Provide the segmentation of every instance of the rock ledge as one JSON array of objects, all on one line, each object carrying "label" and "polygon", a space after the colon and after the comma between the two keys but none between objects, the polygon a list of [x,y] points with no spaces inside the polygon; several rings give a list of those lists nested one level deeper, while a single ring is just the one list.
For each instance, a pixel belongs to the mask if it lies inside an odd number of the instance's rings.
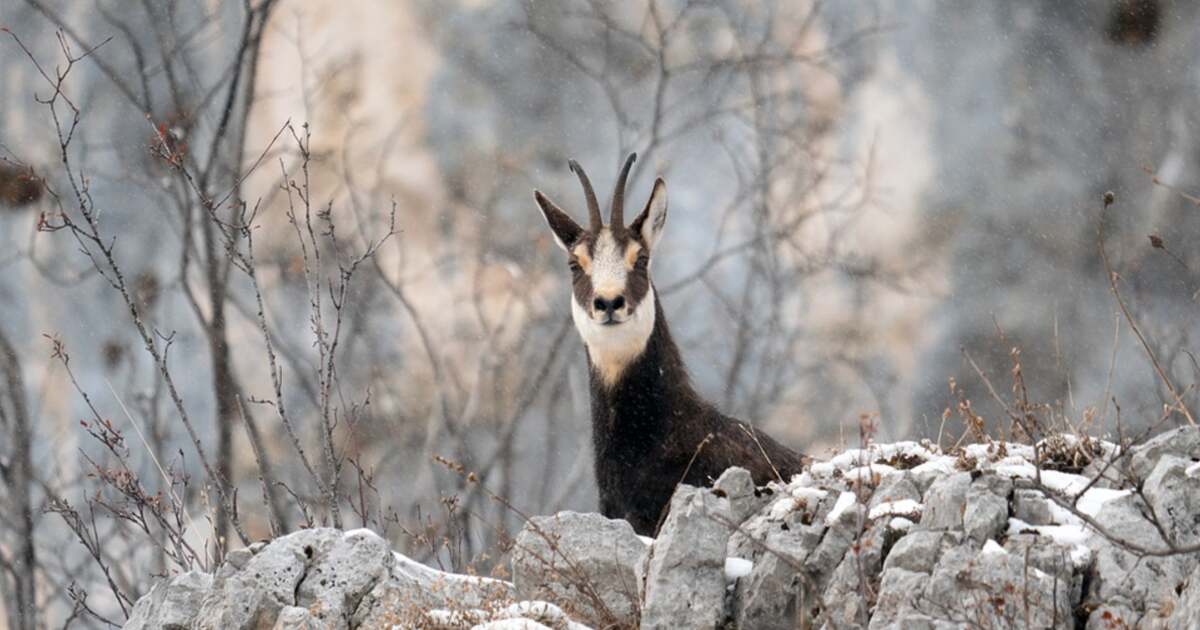
[{"label": "rock ledge", "polygon": [[532,518],[517,538],[511,557],[513,582],[438,572],[392,551],[384,540],[369,531],[306,530],[230,553],[214,576],[192,571],[159,583],[138,602],[125,628],[550,628],[554,629],[683,627],[873,629],[986,627],[995,628],[1200,628],[1200,556],[1162,551],[1200,543],[1200,431],[1184,427],[1121,453],[1112,444],[1062,437],[1040,444],[1041,467],[1032,446],[995,442],[943,453],[927,443],[902,442],[843,452],[787,482],[756,489],[745,470],[731,468],[709,489],[679,486],[657,540],[637,536],[626,522],[571,512]]}]

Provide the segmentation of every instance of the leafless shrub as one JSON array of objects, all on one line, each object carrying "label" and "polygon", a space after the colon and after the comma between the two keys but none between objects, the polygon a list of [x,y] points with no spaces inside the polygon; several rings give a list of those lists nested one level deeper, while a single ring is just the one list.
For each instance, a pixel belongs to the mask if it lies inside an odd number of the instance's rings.
[{"label": "leafless shrub", "polygon": [[[240,184],[263,162],[275,143],[245,169],[220,157],[232,142],[244,141],[245,114],[250,102],[238,77],[253,73],[258,42],[272,2],[246,7],[242,45],[230,73],[214,89],[226,84],[227,100],[206,156],[191,154],[179,123],[153,125],[149,150],[162,177],[174,185],[176,206],[186,231],[182,250],[181,287],[210,344],[217,412],[215,458],[205,446],[207,436],[185,402],[171,352],[177,335],[159,331],[152,316],[162,288],[154,275],[143,272],[130,281],[116,236],[105,221],[106,212],[92,193],[92,178],[81,169],[75,144],[86,116],[72,95],[72,72],[97,49],[75,54],[72,41],[79,39],[64,26],[58,36],[61,61],[51,73],[15,32],[4,31],[11,47],[23,53],[45,82],[48,96],[38,98],[54,124],[62,171],[54,182],[38,181],[52,208],[37,225],[40,232],[67,234],[124,305],[129,322],[155,367],[156,391],[163,391],[188,439],[201,473],[198,493],[192,489],[189,459],[180,450],[173,464],[164,457],[156,404],[150,414],[151,430],[146,432],[115,390],[110,391],[139,439],[130,444],[118,423],[105,415],[76,378],[65,343],[51,337],[51,354],[65,372],[91,415],[80,426],[100,450],[96,455],[86,450],[81,455],[96,490],[86,494],[82,510],[57,494],[62,490],[42,481],[48,511],[58,515],[90,555],[109,588],[112,606],[125,616],[147,581],[126,558],[116,559],[123,547],[154,560],[160,571],[214,567],[230,543],[225,532],[232,528],[243,545],[253,540],[244,528],[234,476],[233,423],[241,420],[251,443],[272,535],[290,529],[286,495],[310,525],[327,521],[341,527],[340,477],[347,457],[338,444],[351,434],[371,399],[347,402],[338,373],[337,357],[349,292],[357,270],[394,232],[394,209],[383,236],[358,252],[340,240],[328,208],[316,210],[308,185],[309,139],[287,124],[298,155],[295,162],[306,176],[298,183],[289,176],[284,162],[282,183],[309,287],[312,331],[319,360],[315,376],[323,471],[317,472],[284,409],[283,378],[276,363],[254,259],[253,237],[257,215],[240,197]],[[318,491],[320,512],[314,517],[311,498],[280,481],[259,429],[243,402],[257,402],[233,371],[224,304],[236,298],[230,270],[243,272],[255,297],[277,396],[271,404]],[[33,627],[38,603],[32,586],[40,579],[78,579],[74,572],[53,576],[48,566],[36,566],[32,547],[19,559],[27,580],[18,582],[17,627]],[[91,606],[86,589],[71,587],[56,596],[71,600],[72,620],[82,613],[110,626],[120,620]],[[149,92],[141,94],[98,62],[135,109],[148,110]],[[14,402],[15,436],[27,436],[16,451],[27,457],[32,453],[25,414]],[[38,483],[27,463],[17,467],[24,505],[29,507],[31,491]],[[10,393],[21,396],[17,355],[6,341]],[[203,298],[191,288],[191,267],[201,263],[207,294]],[[148,459],[157,473],[146,479],[139,461]],[[32,546],[33,531],[25,526],[22,538]],[[184,53],[165,62],[187,64]],[[362,486],[359,506],[366,506],[366,486]],[[193,236],[203,244],[193,251]]]}]

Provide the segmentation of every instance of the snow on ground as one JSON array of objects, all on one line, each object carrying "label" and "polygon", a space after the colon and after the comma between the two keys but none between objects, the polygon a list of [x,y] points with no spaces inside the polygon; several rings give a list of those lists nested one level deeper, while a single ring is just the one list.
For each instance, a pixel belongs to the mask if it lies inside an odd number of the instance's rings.
[{"label": "snow on ground", "polygon": [[[815,504],[828,495],[828,491],[822,489],[804,486],[796,486],[791,489],[791,496],[796,499],[807,502],[810,504]],[[802,479],[800,483],[805,482]],[[810,479],[807,483],[811,483]]]},{"label": "snow on ground", "polygon": [[734,557],[728,557],[725,561],[724,569],[726,580],[731,582],[738,579],[749,575],[753,569],[754,563],[750,560]]},{"label": "snow on ground", "polygon": [[1002,546],[992,539],[988,539],[980,552],[984,555],[1005,554],[1008,553]]},{"label": "snow on ground", "polygon": [[965,445],[961,448],[967,457],[982,461],[991,461],[1003,456],[1002,454],[1028,461],[1035,459],[1034,447],[1028,445],[1005,442],[988,442]]},{"label": "snow on ground", "polygon": [[[809,487],[834,478],[853,481],[880,480],[908,469],[915,475],[946,474],[966,470],[988,471],[1011,478],[1035,481],[1073,501],[1081,512],[1094,516],[1104,503],[1124,495],[1129,491],[1093,487],[1090,477],[1043,468],[1039,471],[1033,463],[1034,449],[1029,445],[1000,442],[967,445],[961,448],[961,453],[947,454],[930,444],[907,441],[845,450],[826,461],[813,464],[809,473],[797,477],[789,489],[793,497],[809,496],[824,491]],[[1116,446],[1106,442],[1096,442],[1102,452],[1112,452]],[[1189,475],[1200,475],[1200,462],[1187,469]]]},{"label": "snow on ground", "polygon": [[939,456],[919,465],[912,469],[913,474],[942,476],[951,474],[957,470],[956,459],[949,457]]},{"label": "snow on ground", "polygon": [[[491,584],[499,586],[505,583],[501,580],[487,577],[450,573],[438,570],[417,562],[398,552],[392,552],[396,563],[396,570],[400,573],[407,575],[423,583],[439,581],[448,585],[456,583]],[[378,536],[372,532],[372,536]]]},{"label": "snow on ground", "polygon": [[471,630],[552,630],[550,627],[540,623],[526,619],[505,619],[490,621],[473,626]]},{"label": "snow on ground", "polygon": [[876,463],[849,469],[843,472],[843,476],[848,480],[868,483],[873,483],[878,479],[882,479],[898,473],[899,469],[886,464]]},{"label": "snow on ground", "polygon": [[547,623],[570,630],[591,630],[588,626],[572,621],[558,606],[544,601],[521,601],[495,611],[487,611],[479,609],[453,610],[437,609],[428,611],[424,614],[430,622],[447,627],[463,626],[471,624],[472,630],[480,629],[499,630],[530,630],[548,628]]},{"label": "snow on ground", "polygon": [[826,525],[831,525],[835,524],[845,510],[848,509],[857,502],[857,495],[852,492],[842,492],[838,498],[834,506],[826,517],[825,521]]},{"label": "snow on ground", "polygon": [[[875,444],[838,453],[826,461],[814,463],[806,473],[795,476],[790,484],[780,489],[784,494],[772,504],[767,518],[781,521],[791,512],[803,509],[816,509],[832,490],[862,482],[874,485],[891,476],[906,472],[918,477],[928,475],[939,476],[966,471],[989,472],[1014,479],[1038,483],[1083,514],[1095,518],[1105,503],[1129,494],[1131,490],[1097,487],[1089,476],[1035,467],[1035,450],[1031,445],[997,442],[966,445],[950,454],[927,442],[903,441],[890,444]],[[1072,562],[1080,566],[1090,561],[1092,553],[1085,544],[1090,536],[1088,526],[1070,510],[1046,498],[1053,524],[1037,526],[1010,518],[1008,533],[1032,532],[1049,537],[1070,549]],[[921,517],[924,507],[919,501],[907,499],[878,504],[868,512],[871,520],[890,517],[888,526],[895,531],[908,531]],[[854,492],[841,491],[825,519],[825,524],[832,524],[859,499]],[[1062,435],[1057,442],[1043,445],[1042,452],[1058,451],[1078,445],[1078,438]],[[1098,440],[1091,445],[1107,456],[1116,453],[1117,446]],[[1188,468],[1187,475],[1200,477],[1200,462]],[[984,549],[994,553],[1001,546],[993,541]]]},{"label": "snow on ground", "polygon": [[1197,462],[1190,465],[1185,471],[1186,476],[1193,477],[1200,476],[1200,462]]},{"label": "snow on ground", "polygon": [[[1093,517],[1097,515],[1104,503],[1129,494],[1130,490],[1103,488],[1093,486],[1091,478],[1081,475],[1044,469],[1039,472],[1033,464],[1020,458],[1011,456],[990,466],[990,470],[1005,476],[1033,481],[1040,481],[1041,485],[1060,494],[1068,501],[1073,501],[1076,508],[1083,513]],[[1056,514],[1056,520],[1065,523],[1073,523],[1080,520],[1064,508],[1052,501],[1047,500],[1052,512]]]},{"label": "snow on ground", "polygon": [[358,537],[377,538],[381,538],[374,531],[364,528],[357,528],[359,529],[354,529],[343,532],[343,540],[350,540]]},{"label": "snow on ground", "polygon": [[[1076,501],[1075,506],[1077,510],[1091,517],[1097,516],[1102,506],[1109,501],[1131,494],[1132,490],[1127,489],[1093,488],[1089,489],[1081,496]],[[1054,508],[1059,508],[1056,504]]]},{"label": "snow on ground", "polygon": [[881,503],[870,510],[868,517],[871,521],[884,516],[919,517],[922,513],[924,508],[923,504],[911,499],[904,499],[906,500],[893,501]]},{"label": "snow on ground", "polygon": [[1090,563],[1092,551],[1085,545],[1090,535],[1086,526],[1080,522],[1072,524],[1040,525],[1031,525],[1019,519],[1010,517],[1007,533],[1010,536],[1031,532],[1048,537],[1071,550],[1070,558],[1075,568],[1081,568]]},{"label": "snow on ground", "polygon": [[769,513],[771,519],[781,520],[789,514],[797,509],[799,505],[796,499],[789,497],[785,497],[776,501],[772,506]]},{"label": "snow on ground", "polygon": [[[809,476],[816,480],[870,474],[885,477],[902,470],[911,470],[915,473],[949,473],[961,469],[964,462],[973,463],[975,470],[992,470],[1010,477],[1034,478],[1036,470],[1033,464],[1035,453],[1032,446],[1007,442],[994,442],[965,445],[953,453],[947,453],[928,442],[902,441],[890,444],[871,444],[864,448],[848,449],[836,454],[826,461],[813,463],[809,472],[793,479],[801,485],[813,485],[804,477]],[[1043,469],[1042,474],[1043,483],[1056,490],[1068,492],[1081,490],[1088,480],[1078,475]],[[1117,447],[1109,442],[1097,441],[1093,444],[1103,453],[1113,453]],[[1189,469],[1189,474],[1200,474],[1200,463]],[[1060,436],[1064,444],[1072,444],[1071,436]]]},{"label": "snow on ground", "polygon": [[939,454],[930,444],[910,441],[902,441],[888,444],[872,444],[865,448],[855,449],[849,449],[834,456],[827,461],[813,464],[812,469],[814,475],[818,475],[827,470],[831,472],[835,469],[845,470],[874,463],[882,463],[907,458],[931,459]]}]

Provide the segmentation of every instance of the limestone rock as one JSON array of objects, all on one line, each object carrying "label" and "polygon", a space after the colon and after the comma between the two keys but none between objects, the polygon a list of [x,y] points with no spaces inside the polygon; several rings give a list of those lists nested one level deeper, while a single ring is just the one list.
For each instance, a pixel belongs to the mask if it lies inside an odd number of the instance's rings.
[{"label": "limestone rock", "polygon": [[1101,605],[1090,613],[1084,630],[1109,630],[1125,628],[1137,628],[1141,615],[1122,603],[1112,603]]},{"label": "limestone rock", "polygon": [[281,609],[272,630],[323,630],[325,626],[306,608],[291,606],[287,606]]},{"label": "limestone rock", "polygon": [[212,585],[212,576],[199,571],[190,571],[156,584],[149,593],[138,601],[124,627],[129,630],[147,630],[160,629],[169,630],[190,628],[199,613],[203,599]]},{"label": "limestone rock", "polygon": [[1139,479],[1147,479],[1162,456],[1169,455],[1188,460],[1200,460],[1200,428],[1187,426],[1159,434],[1138,445],[1131,447],[1129,461],[1132,473]]},{"label": "limestone rock", "polygon": [[895,569],[916,572],[930,573],[941,554],[943,544],[947,541],[954,545],[960,536],[950,532],[918,530],[901,537],[892,547],[883,566],[884,571]]},{"label": "limestone rock", "polygon": [[[1167,593],[1185,578],[1186,573],[1184,564],[1179,558],[1170,556],[1149,556],[1141,559],[1121,546],[1101,537],[1093,537],[1088,541],[1096,556],[1092,583],[1087,599],[1098,606],[1110,601],[1125,599],[1143,604],[1133,608],[1144,611],[1144,606],[1157,607],[1166,601]],[[1148,544],[1148,548],[1161,548],[1161,542],[1153,541],[1153,527],[1142,515],[1136,498],[1131,495],[1108,503],[1097,516],[1097,521],[1116,537]]]},{"label": "limestone rock", "polygon": [[1200,623],[1200,565],[1190,575],[1185,583],[1173,608],[1167,624],[1171,630],[1183,630],[1193,628]]},{"label": "limestone rock", "polygon": [[727,470],[714,482],[713,489],[718,496],[722,495],[729,501],[731,517],[735,523],[741,523],[763,506],[770,496],[759,492],[754,484],[752,476],[745,468],[733,467]]},{"label": "limestone rock", "polygon": [[883,572],[874,612],[869,625],[869,629],[912,627],[903,625],[905,621],[912,621],[915,616],[921,616],[917,609],[919,596],[924,592],[930,581],[930,573],[906,570],[901,568],[889,568]]},{"label": "limestone rock", "polygon": [[648,548],[625,520],[612,520],[595,513],[560,512],[556,515],[532,518],[517,537],[511,559],[514,584],[522,597],[552,602],[574,613],[575,618],[600,626],[635,623],[639,606],[639,581],[638,566]]},{"label": "limestone rock", "polygon": [[[229,553],[214,575],[193,571],[160,582],[136,604],[124,628],[135,630],[264,629],[287,630],[346,630],[353,628],[422,627],[425,612],[437,606],[468,610],[518,601],[513,586],[504,581],[441,572],[420,564],[392,551],[386,541],[368,530],[307,529]],[[567,619],[558,625],[584,628]]]},{"label": "limestone rock", "polygon": [[801,572],[803,558],[813,546],[806,546],[806,540],[814,546],[816,541],[800,532],[780,529],[771,530],[761,542],[760,553],[756,554],[751,574],[739,580],[735,588],[731,616],[739,628],[783,629],[796,627],[795,619],[802,601],[814,601],[816,597],[815,589],[808,587]]},{"label": "limestone rock", "polygon": [[1071,623],[1073,609],[1068,586],[1055,576],[1026,565],[1024,558],[1003,549],[985,547],[976,553],[965,547],[957,547],[943,554],[933,572],[927,590],[917,600],[918,608],[932,617],[953,622],[977,624],[986,627],[1019,627],[1051,630]]},{"label": "limestone rock", "polygon": [[880,574],[890,538],[896,533],[885,524],[880,523],[871,527],[860,535],[848,549],[828,580],[827,586],[823,589],[821,619],[830,628],[866,628],[870,618],[869,594],[878,591]]},{"label": "limestone rock", "polygon": [[895,503],[903,501],[913,501],[919,504],[922,500],[922,493],[910,474],[904,473],[891,476],[883,480],[871,496],[868,507],[873,508],[885,503]]},{"label": "limestone rock", "polygon": [[252,557],[240,570],[234,565],[226,563],[218,571],[211,590],[205,598],[195,627],[201,630],[237,629],[242,630],[272,626],[283,607],[297,605],[296,593],[310,566],[316,558],[317,550],[330,548],[343,534],[339,530],[323,529],[302,530],[275,540]]},{"label": "limestone rock", "polygon": [[997,538],[1007,527],[1012,481],[993,474],[984,474],[973,481],[968,488],[963,516],[963,528],[968,537],[980,545],[990,539]]},{"label": "limestone rock", "polygon": [[1041,491],[1034,489],[1015,489],[1012,498],[1012,505],[1013,517],[1032,525],[1047,525],[1053,523],[1053,518],[1050,506],[1046,497]]},{"label": "limestone rock", "polygon": [[726,522],[730,517],[729,502],[706,490],[680,484],[672,498],[669,513],[658,537],[652,545],[647,566],[644,608],[642,612],[641,628],[714,628],[723,620],[725,584],[724,569],[727,544],[732,530]]},{"label": "limestone rock", "polygon": [[963,524],[963,516],[966,509],[968,491],[971,485],[971,474],[964,472],[959,472],[941,478],[933,482],[926,494],[924,511],[921,522],[921,528],[932,530],[961,529]]},{"label": "limestone rock", "polygon": [[[1160,529],[1178,546],[1200,543],[1200,467],[1191,460],[1193,431],[1182,430],[1137,447],[1135,465],[1144,473],[1139,493],[1121,476],[1099,481],[1046,466],[1041,470],[1041,483],[1078,513],[1051,502],[1033,484],[1032,447],[1008,444],[972,445],[948,455],[924,445],[918,458],[911,443],[844,453],[782,484],[757,489],[745,470],[730,469],[710,489],[678,487],[658,539],[648,545],[625,521],[571,512],[532,518],[518,537],[511,556],[514,582],[440,572],[393,552],[381,538],[367,531],[306,530],[229,553],[214,575],[191,572],[160,582],[134,606],[127,629],[266,628],[438,628],[551,628],[561,630],[595,628],[854,629],[944,629],[965,627],[1190,629],[1200,627],[1200,556],[1170,553]],[[1087,515],[1117,541],[1100,534],[1077,514]],[[864,460],[878,469],[862,476]],[[898,469],[880,462],[901,462],[910,468]],[[1107,468],[1123,471],[1124,459]]]},{"label": "limestone rock", "polygon": [[1186,473],[1193,463],[1190,459],[1184,459],[1171,455],[1164,455],[1158,461],[1144,484],[1144,493],[1148,502],[1162,524],[1173,538],[1176,545],[1193,545],[1200,541],[1200,479]]}]

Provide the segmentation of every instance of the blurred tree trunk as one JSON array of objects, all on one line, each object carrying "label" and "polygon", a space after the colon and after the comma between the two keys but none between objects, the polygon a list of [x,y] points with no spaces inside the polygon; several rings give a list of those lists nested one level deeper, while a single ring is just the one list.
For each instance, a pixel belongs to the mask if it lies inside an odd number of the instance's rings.
[{"label": "blurred tree trunk", "polygon": [[[217,229],[210,217],[200,215],[200,224],[204,250],[204,275],[212,310],[208,322],[202,322],[206,329],[212,367],[212,377],[218,445],[216,466],[218,479],[214,481],[222,485],[222,495],[231,497],[230,501],[219,503],[215,531],[221,552],[227,547],[232,508],[236,512],[236,486],[233,482],[233,428],[238,418],[240,389],[229,352],[226,314],[231,260],[225,249],[236,245],[236,238]],[[254,101],[262,34],[274,4],[274,0],[265,0],[256,8],[247,7],[239,50],[222,118],[215,133],[213,149],[218,154],[200,176],[201,203],[208,204],[216,198],[217,182],[225,182],[232,187],[231,199],[240,200],[246,140],[246,127]],[[269,471],[263,471],[267,476],[268,508],[274,512],[276,520],[283,519]],[[235,200],[229,210],[231,219],[237,211]]]},{"label": "blurred tree trunk", "polygon": [[[228,347],[228,333],[225,314],[226,291],[219,265],[214,257],[209,256],[209,291],[213,309],[208,338],[213,366],[212,374],[214,395],[216,406],[216,427],[218,435],[217,466],[218,478],[215,482],[223,485],[225,493],[231,493],[233,489],[233,428],[237,406],[237,387]],[[229,527],[228,506],[222,501],[218,506],[216,529],[217,541],[222,550],[226,549]]]},{"label": "blurred tree trunk", "polygon": [[32,431],[24,398],[25,392],[20,366],[15,349],[2,329],[0,329],[0,361],[8,403],[7,407],[0,396],[0,424],[10,429],[11,441],[10,462],[0,462],[0,479],[6,484],[8,503],[5,510],[14,517],[17,526],[14,556],[8,568],[12,576],[14,598],[6,605],[10,626],[15,630],[34,630],[37,626],[37,605],[35,571],[37,563],[34,533],[32,488],[34,481],[32,458]]}]

